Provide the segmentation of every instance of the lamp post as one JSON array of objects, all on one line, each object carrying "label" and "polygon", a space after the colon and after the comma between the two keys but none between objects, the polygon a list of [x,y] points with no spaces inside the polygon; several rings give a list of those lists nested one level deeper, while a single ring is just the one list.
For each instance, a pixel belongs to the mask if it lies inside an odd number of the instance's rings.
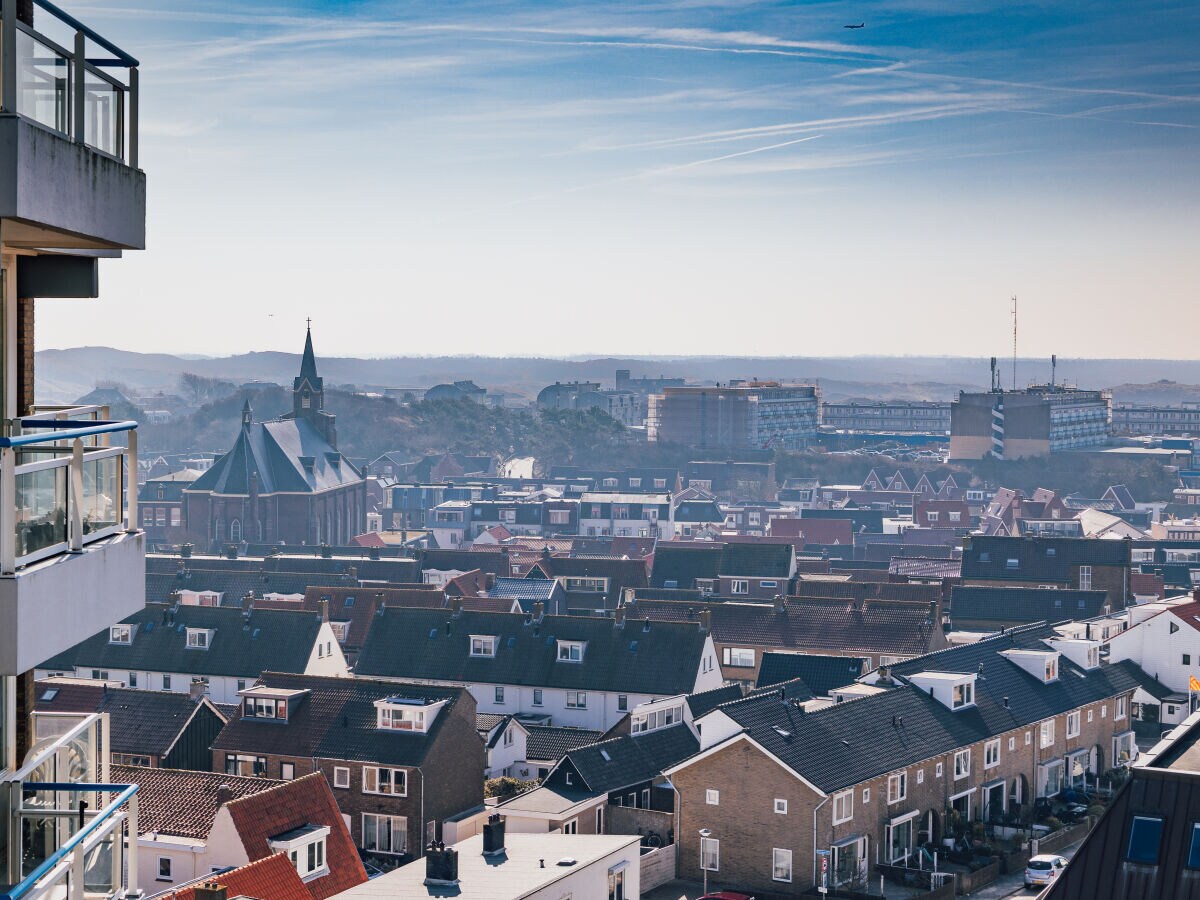
[{"label": "lamp post", "polygon": [[708,895],[708,869],[705,863],[704,855],[705,851],[705,843],[712,833],[710,829],[706,828],[699,829],[700,843],[700,863],[703,875],[703,894]]}]

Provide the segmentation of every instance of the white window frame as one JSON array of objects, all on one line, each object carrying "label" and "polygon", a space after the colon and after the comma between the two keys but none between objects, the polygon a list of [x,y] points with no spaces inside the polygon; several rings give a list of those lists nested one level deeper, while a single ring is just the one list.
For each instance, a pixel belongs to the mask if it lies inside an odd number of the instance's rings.
[{"label": "white window frame", "polygon": [[959,780],[969,777],[971,772],[971,751],[969,747],[955,752],[954,757],[954,779]]},{"label": "white window frame", "polygon": [[985,770],[997,767],[1000,763],[1001,747],[1001,743],[1000,739],[994,739],[986,742],[984,748],[984,766]]},{"label": "white window frame", "polygon": [[1114,721],[1118,721],[1126,718],[1127,708],[1127,698],[1123,696],[1115,698],[1115,710],[1113,718]]},{"label": "white window frame", "polygon": [[745,595],[749,593],[749,579],[732,579],[730,585],[730,593],[736,595]]},{"label": "white window frame", "polygon": [[774,798],[774,812],[777,814],[786,815],[788,811],[788,801],[783,798]]},{"label": "white window frame", "polygon": [[130,645],[132,641],[133,629],[133,625],[120,623],[110,626],[110,632],[109,643],[117,645]]},{"label": "white window frame", "polygon": [[[408,852],[407,817],[372,813],[361,813],[362,835],[360,846],[368,852],[389,855],[402,855]],[[378,845],[379,826],[386,824],[388,831],[388,849],[381,849]],[[369,845],[367,840],[368,828],[368,821],[371,821],[371,830],[375,835],[375,846]],[[396,838],[398,834],[402,842],[398,849],[396,845]]]},{"label": "white window frame", "polygon": [[751,648],[737,648],[727,647],[723,649],[723,664],[730,667],[743,668],[753,668],[755,664],[755,651]]},{"label": "white window frame", "polygon": [[565,705],[567,709],[587,709],[587,692],[581,691],[567,691]]},{"label": "white window frame", "polygon": [[1054,745],[1056,736],[1055,731],[1055,719],[1050,719],[1039,723],[1039,749],[1045,749]]},{"label": "white window frame", "polygon": [[701,870],[715,872],[719,871],[720,854],[719,839],[711,837],[701,837],[700,842],[700,866]]},{"label": "white window frame", "polygon": [[[787,883],[792,883],[793,877],[792,850],[784,848],[772,848],[772,880],[776,882]],[[786,866],[786,877],[779,874],[785,864]]]},{"label": "white window frame", "polygon": [[[211,636],[210,629],[186,628],[186,645],[187,649],[208,650],[211,645]],[[200,639],[202,635],[203,640]]]},{"label": "white window frame", "polygon": [[[173,882],[172,865],[173,861],[171,856],[159,856],[157,862],[157,870],[156,881],[163,882]],[[163,866],[164,861],[167,865],[164,874]]]},{"label": "white window frame", "polygon": [[894,773],[888,777],[887,788],[887,804],[891,805],[905,800],[907,796],[907,772]]},{"label": "white window frame", "polygon": [[496,654],[497,636],[491,635],[478,635],[472,634],[470,637],[470,656],[480,658],[494,658]]},{"label": "white window frame", "polygon": [[1067,713],[1066,720],[1066,738],[1078,737],[1081,732],[1081,714],[1079,710]]},{"label": "white window frame", "polygon": [[350,769],[347,767],[335,766],[333,769],[333,787],[339,789],[350,789]]},{"label": "white window frame", "polygon": [[[407,770],[402,768],[366,766],[363,769],[363,778],[361,792],[366,794],[407,797]],[[401,790],[396,790],[397,780],[397,774],[403,785]],[[385,780],[384,773],[388,773]]]},{"label": "white window frame", "polygon": [[579,663],[583,662],[587,642],[560,640],[557,643],[557,650],[556,657],[559,662]]},{"label": "white window frame", "polygon": [[705,794],[705,799],[706,805],[718,806],[720,793],[718,789],[706,789]]},{"label": "white window frame", "polygon": [[833,799],[833,824],[836,825],[852,820],[854,815],[854,790],[848,790],[834,794]]}]

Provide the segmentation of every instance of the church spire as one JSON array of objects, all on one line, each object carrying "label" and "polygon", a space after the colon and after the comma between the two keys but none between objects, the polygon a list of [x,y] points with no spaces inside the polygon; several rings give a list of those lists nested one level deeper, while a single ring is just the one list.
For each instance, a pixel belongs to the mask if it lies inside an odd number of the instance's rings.
[{"label": "church spire", "polygon": [[300,379],[308,378],[309,382],[315,387],[318,380],[315,361],[315,356],[312,343],[311,328],[311,319],[308,318],[305,345],[302,358],[300,373]]},{"label": "church spire", "polygon": [[250,427],[253,421],[253,412],[248,398],[244,401],[244,405],[242,411],[242,425],[245,430]]}]

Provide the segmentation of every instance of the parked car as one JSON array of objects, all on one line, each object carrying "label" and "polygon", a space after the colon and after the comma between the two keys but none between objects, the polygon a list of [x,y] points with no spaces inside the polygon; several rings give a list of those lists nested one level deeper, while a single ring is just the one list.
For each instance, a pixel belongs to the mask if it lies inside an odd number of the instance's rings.
[{"label": "parked car", "polygon": [[1054,882],[1068,863],[1064,857],[1055,855],[1043,854],[1032,857],[1027,864],[1024,874],[1024,881],[1026,889],[1031,889],[1035,887],[1043,887]]}]

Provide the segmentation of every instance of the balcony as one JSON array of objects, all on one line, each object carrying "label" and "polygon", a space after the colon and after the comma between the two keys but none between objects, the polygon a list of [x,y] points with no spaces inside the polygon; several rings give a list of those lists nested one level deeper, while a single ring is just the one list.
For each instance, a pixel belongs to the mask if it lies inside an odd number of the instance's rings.
[{"label": "balcony", "polygon": [[[137,529],[136,460],[136,422],[110,422],[100,407],[47,409],[18,421],[11,437],[0,437],[0,675],[24,672],[138,610],[144,605],[144,538]],[[128,446],[109,445],[112,434],[125,434]]]},{"label": "balcony", "polygon": [[97,250],[142,249],[145,244],[145,175],[138,170],[138,61],[47,0],[34,0],[36,28],[16,19],[16,3],[5,3],[0,14],[0,219],[5,220],[5,246],[18,249]]},{"label": "balcony", "polygon": [[5,884],[2,900],[74,900],[125,897],[136,894],[137,852],[137,786],[108,784],[108,716],[101,714],[81,715],[36,713],[34,720],[35,745],[23,767],[0,781],[6,821]]}]

